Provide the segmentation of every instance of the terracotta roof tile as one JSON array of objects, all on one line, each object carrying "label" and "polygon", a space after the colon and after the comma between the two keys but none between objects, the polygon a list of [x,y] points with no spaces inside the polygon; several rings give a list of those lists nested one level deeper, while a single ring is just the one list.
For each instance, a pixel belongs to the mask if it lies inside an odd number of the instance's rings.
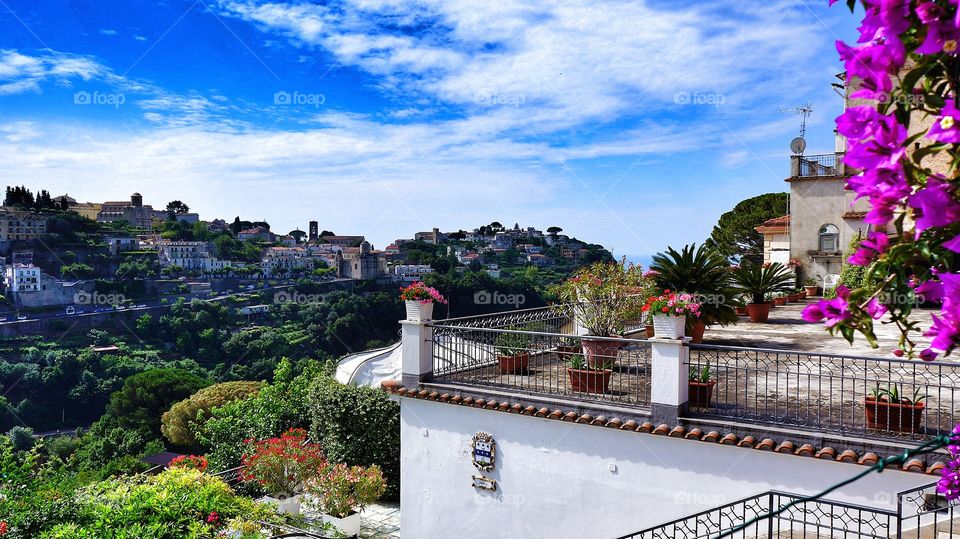
[{"label": "terracotta roof tile", "polygon": [[[818,449],[809,443],[802,443],[798,448],[793,440],[781,440],[779,444],[771,438],[765,438],[758,442],[754,436],[746,435],[741,438],[733,432],[722,433],[714,430],[704,434],[702,429],[695,427],[688,430],[686,426],[662,424],[655,426],[648,420],[639,425],[634,419],[624,421],[616,417],[609,419],[601,415],[595,417],[572,410],[550,409],[545,407],[537,408],[531,405],[484,399],[445,393],[414,388],[406,389],[396,380],[388,380],[381,384],[382,389],[394,395],[456,404],[565,421],[673,437],[776,452],[787,454],[825,459],[868,466],[874,465],[881,459],[875,452],[866,452],[860,455],[848,448],[838,455],[833,447],[826,446]],[[902,469],[906,471],[938,475],[945,465],[942,461],[926,462],[915,457],[903,465]]]}]

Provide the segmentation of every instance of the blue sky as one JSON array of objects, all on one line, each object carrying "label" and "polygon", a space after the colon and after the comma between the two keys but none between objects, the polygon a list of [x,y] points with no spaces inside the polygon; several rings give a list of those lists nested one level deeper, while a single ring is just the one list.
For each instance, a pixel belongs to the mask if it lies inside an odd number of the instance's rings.
[{"label": "blue sky", "polygon": [[799,117],[778,111],[810,102],[816,110],[808,123],[808,154],[833,151],[833,120],[841,110],[841,100],[829,87],[840,68],[833,41],[852,38],[856,20],[841,6],[826,8],[826,1],[704,2],[527,2],[358,0],[345,2],[269,2],[253,0],[71,1],[0,0],[0,171],[6,184],[22,184],[87,201],[120,200],[137,190],[155,207],[180,198],[205,217],[267,219],[278,233],[305,227],[310,218],[336,233],[364,233],[379,247],[419,230],[470,228],[496,220],[508,225],[560,226],[581,239],[603,243],[620,255],[644,255],[706,237],[719,215],[747,196],[786,189],[790,139],[798,134]]}]

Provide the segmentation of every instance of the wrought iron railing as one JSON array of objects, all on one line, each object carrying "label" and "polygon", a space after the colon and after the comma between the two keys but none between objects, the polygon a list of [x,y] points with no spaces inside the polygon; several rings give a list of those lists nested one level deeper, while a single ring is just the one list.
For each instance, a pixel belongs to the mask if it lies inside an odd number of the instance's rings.
[{"label": "wrought iron railing", "polygon": [[433,378],[439,382],[486,386],[534,394],[567,397],[579,400],[611,402],[622,404],[647,406],[650,398],[650,348],[647,342],[636,339],[579,336],[575,332],[569,310],[548,308],[481,317],[432,322]]},{"label": "wrought iron railing", "polygon": [[[691,388],[691,414],[740,419],[801,427],[841,434],[853,433],[917,439],[950,432],[960,419],[958,412],[960,392],[960,364],[865,357],[856,357],[777,350],[705,345],[691,345],[689,358],[691,371],[709,367],[713,388]],[[917,406],[909,406],[898,398],[924,397]],[[895,399],[882,391],[894,389],[899,397]]]},{"label": "wrought iron railing", "polygon": [[843,157],[844,153],[830,153],[832,154],[809,155],[797,155],[791,156],[791,177],[821,177],[842,175],[844,172]]},{"label": "wrought iron railing", "polygon": [[[707,539],[743,526],[728,536],[740,539],[786,537],[831,537],[881,539],[919,539],[949,537],[960,530],[954,511],[955,507],[936,494],[935,484],[930,484],[897,493],[897,509],[876,508],[824,499],[806,501],[804,496],[776,491],[769,491],[623,536],[618,539]],[[771,514],[782,509],[782,513],[775,515]]]}]

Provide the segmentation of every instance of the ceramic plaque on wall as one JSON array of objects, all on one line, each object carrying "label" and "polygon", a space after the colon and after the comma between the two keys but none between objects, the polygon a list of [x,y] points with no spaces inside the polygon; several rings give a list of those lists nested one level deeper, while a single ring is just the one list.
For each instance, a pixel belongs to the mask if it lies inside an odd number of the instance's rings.
[{"label": "ceramic plaque on wall", "polygon": [[496,442],[490,434],[483,432],[479,432],[473,437],[472,444],[472,457],[473,465],[478,469],[484,471],[489,471],[495,468],[496,452]]}]

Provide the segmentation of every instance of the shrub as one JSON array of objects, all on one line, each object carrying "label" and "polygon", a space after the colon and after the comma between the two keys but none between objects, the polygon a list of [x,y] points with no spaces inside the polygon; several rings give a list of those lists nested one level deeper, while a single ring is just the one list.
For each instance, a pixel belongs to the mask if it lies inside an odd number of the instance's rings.
[{"label": "shrub", "polygon": [[36,445],[37,441],[34,435],[33,429],[28,427],[18,425],[10,429],[7,434],[15,449],[22,451],[26,451],[31,449]]},{"label": "shrub", "polygon": [[197,432],[197,440],[207,451],[206,455],[213,470],[225,470],[239,465],[246,447],[245,439],[259,440],[279,435],[291,428],[305,428],[309,426],[308,410],[305,404],[310,384],[317,375],[318,365],[311,363],[302,374],[291,380],[291,364],[285,358],[276,366],[273,384],[263,388],[257,395],[249,399],[232,401],[212,410],[210,417]]},{"label": "shrub", "polygon": [[176,403],[162,415],[161,428],[163,435],[173,444],[183,446],[190,446],[196,443],[196,433],[203,423],[209,416],[212,409],[232,401],[249,398],[257,394],[263,386],[262,382],[236,381],[216,384],[200,390],[186,399]]},{"label": "shrub", "polygon": [[386,486],[381,470],[376,465],[366,468],[359,466],[348,467],[341,463],[329,467],[314,480],[308,484],[308,491],[315,496],[321,512],[338,518],[344,518],[355,512],[361,512],[366,506],[377,501],[384,493]]},{"label": "shrub", "polygon": [[[271,508],[235,494],[228,485],[218,478],[190,469],[171,469],[154,476],[140,475],[107,480],[82,488],[75,498],[79,507],[74,517],[56,523],[38,537],[59,538],[128,537],[165,539],[170,538],[198,539],[214,537],[218,530],[225,525],[232,529],[246,528],[255,520],[279,524],[282,520]],[[240,537],[263,537],[255,526],[256,533],[234,535]]]},{"label": "shrub", "polygon": [[150,370],[129,377],[120,390],[111,395],[106,415],[116,419],[119,426],[135,430],[140,430],[155,436],[160,434],[160,417],[173,404],[188,397],[210,383],[204,379],[184,369],[167,368]]},{"label": "shrub", "polygon": [[356,465],[367,466],[375,464],[381,468],[387,480],[387,496],[394,497],[399,496],[400,466],[400,426],[399,405],[391,401],[384,392],[369,387],[344,385],[329,377],[318,377],[311,386],[307,402],[311,416],[311,438],[321,443],[329,459],[333,462],[342,462],[350,466]]},{"label": "shrub", "polygon": [[318,476],[327,466],[327,460],[319,444],[307,442],[305,429],[291,429],[280,436],[258,441],[250,441],[249,453],[243,456],[243,466],[240,476],[243,481],[254,481],[269,494],[275,496],[291,496],[302,492],[306,484]]}]

